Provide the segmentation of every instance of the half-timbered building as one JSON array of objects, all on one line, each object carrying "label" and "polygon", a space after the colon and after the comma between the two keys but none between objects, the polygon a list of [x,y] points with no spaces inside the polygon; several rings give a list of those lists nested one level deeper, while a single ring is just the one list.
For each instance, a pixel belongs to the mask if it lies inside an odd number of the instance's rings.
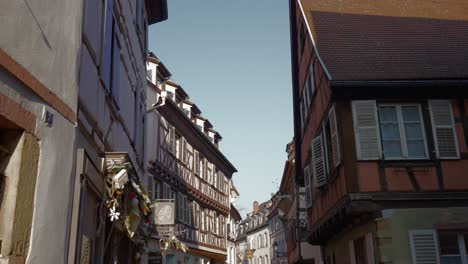
[{"label": "half-timbered building", "polygon": [[[148,124],[146,133],[147,151],[146,159],[147,173],[147,186],[152,199],[176,199],[176,236],[189,247],[189,251],[169,250],[166,257],[166,263],[224,263],[227,255],[227,242],[226,225],[230,210],[230,180],[236,169],[218,148],[221,137],[213,128],[209,120],[201,116],[201,111],[194,103],[190,101],[188,95],[180,85],[169,79],[170,75],[154,54],[150,54],[148,70],[149,75],[147,89],[147,112]],[[153,237],[152,246],[154,252],[158,251],[157,237]]]},{"label": "half-timbered building", "polygon": [[295,125],[297,179],[306,187],[308,214],[308,241],[315,245],[322,245],[325,263],[467,263],[468,221],[468,152],[467,148],[468,132],[467,92],[468,84],[468,23],[467,2],[455,0],[439,2],[415,0],[399,1],[330,1],[290,0],[290,9],[292,70]]}]

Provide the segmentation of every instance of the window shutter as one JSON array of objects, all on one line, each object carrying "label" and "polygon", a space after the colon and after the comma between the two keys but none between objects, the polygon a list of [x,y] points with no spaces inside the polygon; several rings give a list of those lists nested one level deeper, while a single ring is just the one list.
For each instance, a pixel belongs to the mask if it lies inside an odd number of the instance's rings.
[{"label": "window shutter", "polygon": [[439,264],[439,256],[437,239],[436,235],[435,230],[414,230],[409,232],[410,239],[410,243],[412,254],[413,264]]},{"label": "window shutter", "polygon": [[150,201],[154,200],[154,195],[153,190],[154,188],[153,177],[154,176],[151,175],[147,176],[147,187],[149,199],[152,200]]},{"label": "window shutter", "polygon": [[366,247],[367,263],[375,263],[374,248],[373,236],[371,232],[369,232],[368,234],[367,232],[365,239]]},{"label": "window shutter", "polygon": [[310,175],[310,167],[308,166],[306,166],[304,170],[304,177],[306,193],[306,207],[309,208],[312,204],[311,188],[312,188],[311,184]]},{"label": "window shutter", "polygon": [[348,243],[349,249],[350,263],[352,264],[356,264],[355,250],[354,246],[354,242],[353,240],[349,240]]},{"label": "window shutter", "polygon": [[336,116],[335,107],[333,106],[330,111],[328,116],[329,120],[330,128],[330,132],[332,147],[332,152],[334,164],[335,167],[339,165],[341,161],[341,156],[340,143]]},{"label": "window shutter", "polygon": [[358,160],[378,160],[381,156],[381,149],[380,136],[377,112],[376,102],[372,100],[367,101],[352,101],[352,107],[355,138],[357,154]]},{"label": "window shutter", "polygon": [[318,135],[312,142],[312,156],[313,170],[314,182],[314,186],[319,187],[325,185],[327,182],[326,171],[325,166],[324,153],[322,137]]},{"label": "window shutter", "polygon": [[459,154],[458,143],[456,133],[453,115],[451,102],[448,100],[429,100],[429,107],[436,151],[437,158],[448,159],[459,159]]}]

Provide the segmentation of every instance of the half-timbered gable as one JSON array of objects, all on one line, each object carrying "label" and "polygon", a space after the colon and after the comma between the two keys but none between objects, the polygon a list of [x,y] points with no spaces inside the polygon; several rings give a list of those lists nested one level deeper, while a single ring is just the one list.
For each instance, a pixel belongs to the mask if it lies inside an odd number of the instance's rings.
[{"label": "half-timbered gable", "polygon": [[201,112],[196,105],[189,101],[187,93],[176,83],[172,81],[166,81],[164,87],[157,92],[158,104],[153,107],[153,123],[148,126],[157,128],[158,133],[155,135],[148,131],[148,135],[157,136],[158,141],[151,140],[147,142],[155,142],[156,146],[148,146],[157,149],[157,154],[152,160],[149,156],[149,169],[151,181],[147,183],[159,186],[152,188],[154,198],[158,198],[155,193],[164,192],[159,198],[176,200],[176,228],[179,232],[178,238],[186,242],[191,248],[204,251],[203,255],[222,260],[226,254],[227,239],[225,229],[227,217],[230,211],[230,207],[228,187],[230,178],[236,170],[215,145],[221,138],[217,132],[212,129],[212,125],[207,119],[200,116]]}]

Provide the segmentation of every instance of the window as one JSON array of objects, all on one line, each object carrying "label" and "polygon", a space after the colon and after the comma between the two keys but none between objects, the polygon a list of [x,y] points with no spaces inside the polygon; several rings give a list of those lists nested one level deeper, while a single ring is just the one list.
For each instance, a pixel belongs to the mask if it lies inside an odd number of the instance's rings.
[{"label": "window", "polygon": [[420,105],[390,105],[384,104],[378,106],[378,113],[384,158],[387,159],[423,159],[428,157],[427,153],[425,137],[423,125],[421,109]]},{"label": "window", "polygon": [[195,159],[194,172],[196,175],[200,175],[200,171],[201,165],[200,155],[198,151],[195,150]]},{"label": "window", "polygon": [[[311,185],[311,179],[310,168],[311,167],[307,166],[304,169],[304,177],[306,193],[306,206],[309,207],[312,205],[312,191],[313,189]],[[276,230],[278,227],[279,226],[276,226]]]},{"label": "window", "polygon": [[154,176],[150,175],[148,176],[147,177],[147,187],[148,197],[150,200],[154,200],[155,198],[154,199],[154,194],[153,190],[155,186],[154,185],[153,181],[153,177]]},{"label": "window", "polygon": [[[372,100],[366,101],[352,101],[353,118],[357,155],[359,160],[376,160],[381,158],[383,153],[384,159],[428,159],[430,151],[427,148],[427,141],[424,127],[422,108],[420,104],[381,104],[377,105],[376,101]],[[459,154],[458,143],[455,128],[451,102],[448,100],[429,100],[428,103],[434,142],[436,157],[442,159],[459,159]]]},{"label": "window", "polygon": [[311,172],[304,171],[305,182],[306,186],[306,201],[309,208],[313,199],[312,194],[313,187],[320,187],[326,184],[329,178],[332,179],[332,176],[336,175],[335,167],[338,167],[341,162],[341,155],[340,144],[335,107],[333,105],[328,113],[328,116],[323,123],[322,127],[322,131],[317,137],[312,140],[311,148],[312,168],[312,172],[313,180],[307,177]]},{"label": "window", "polygon": [[175,129],[172,125],[168,124],[168,132],[167,139],[168,137],[167,143],[167,147],[169,151],[170,152],[175,155],[176,155],[177,144],[176,141],[176,134]]},{"label": "window", "polygon": [[106,0],[105,16],[104,29],[104,36],[102,50],[102,57],[100,71],[101,78],[103,82],[105,89],[110,92],[111,88],[111,80],[112,58],[113,36],[113,0]]},{"label": "window", "polygon": [[159,181],[155,180],[154,183],[154,193],[153,195],[154,199],[161,199],[161,193],[160,189],[161,187],[161,183]]},{"label": "window", "polygon": [[374,245],[373,237],[372,233],[368,233],[364,236],[356,238],[358,239],[348,241],[350,254],[351,263],[356,264],[368,264],[375,263],[374,250],[373,243]]},{"label": "window", "polygon": [[152,80],[152,69],[148,69],[150,70],[147,70],[147,77],[151,82]]}]

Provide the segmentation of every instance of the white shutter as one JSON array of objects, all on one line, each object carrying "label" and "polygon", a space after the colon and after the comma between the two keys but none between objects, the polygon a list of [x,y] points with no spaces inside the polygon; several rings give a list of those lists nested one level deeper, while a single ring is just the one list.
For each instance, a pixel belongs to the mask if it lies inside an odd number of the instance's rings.
[{"label": "white shutter", "polygon": [[306,199],[306,207],[309,208],[312,204],[312,194],[311,190],[312,186],[311,187],[310,172],[310,167],[308,166],[307,165],[304,169],[304,179],[305,183]]},{"label": "white shutter", "polygon": [[341,157],[340,142],[338,131],[336,114],[334,105],[330,111],[328,116],[329,120],[330,130],[331,142],[332,148],[332,152],[334,164],[335,167],[339,165],[341,161]]},{"label": "white shutter", "polygon": [[381,147],[379,127],[376,103],[373,99],[368,101],[352,101],[353,122],[354,126],[355,137],[357,156],[359,160],[378,160],[381,156]]},{"label": "white shutter", "polygon": [[314,182],[314,186],[319,187],[325,185],[327,182],[325,163],[322,137],[318,135],[312,142],[312,158],[313,170]]},{"label": "white shutter", "polygon": [[366,247],[367,263],[371,264],[375,264],[374,247],[373,236],[371,232],[369,232],[368,234],[367,232],[365,239]]},{"label": "white shutter", "polygon": [[356,264],[355,250],[354,246],[354,242],[353,240],[349,240],[348,243],[349,250],[350,262],[352,264]]},{"label": "white shutter", "polygon": [[439,264],[439,256],[437,238],[435,230],[414,230],[409,232],[411,250],[412,254],[413,264]]},{"label": "white shutter", "polygon": [[447,159],[459,159],[459,154],[458,143],[456,133],[452,108],[451,102],[448,100],[429,100],[429,107],[434,138],[434,141],[436,149],[436,154],[438,158]]}]

